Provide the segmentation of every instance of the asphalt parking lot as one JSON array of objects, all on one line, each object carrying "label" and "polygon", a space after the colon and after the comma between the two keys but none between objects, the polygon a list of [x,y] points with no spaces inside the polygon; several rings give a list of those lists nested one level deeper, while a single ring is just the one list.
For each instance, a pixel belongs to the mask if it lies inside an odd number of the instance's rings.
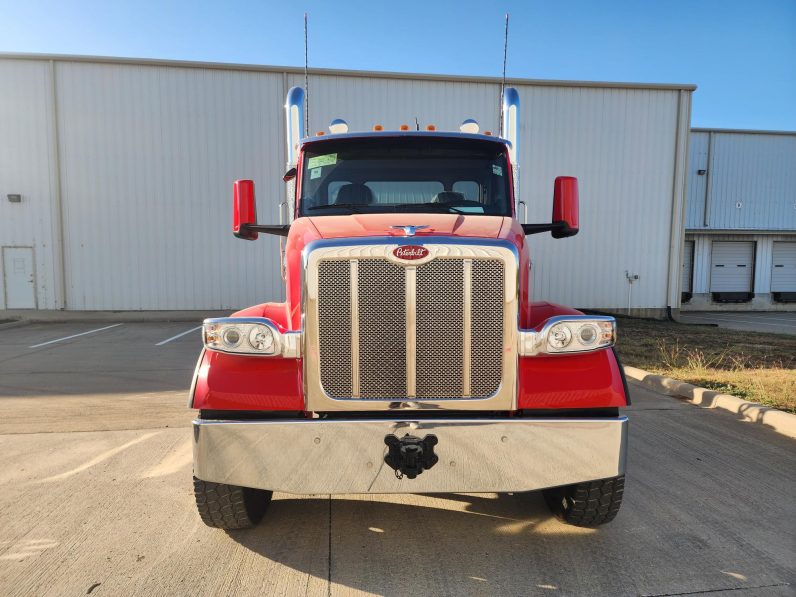
[{"label": "asphalt parking lot", "polygon": [[711,324],[725,328],[732,329],[796,335],[796,312],[686,312],[680,311],[680,318],[684,323]]},{"label": "asphalt parking lot", "polygon": [[540,495],[466,495],[295,496],[277,493],[264,521],[254,530],[227,533],[205,527],[196,515],[191,488],[190,412],[186,408],[186,393],[200,345],[196,324],[124,324],[85,334],[112,324],[33,324],[0,332],[0,595],[261,595],[265,594],[512,595],[688,595],[711,593],[750,595],[793,595],[796,572],[796,442],[723,412],[700,409],[633,385],[627,487],[624,505],[616,521],[596,531],[564,526],[549,514]]}]

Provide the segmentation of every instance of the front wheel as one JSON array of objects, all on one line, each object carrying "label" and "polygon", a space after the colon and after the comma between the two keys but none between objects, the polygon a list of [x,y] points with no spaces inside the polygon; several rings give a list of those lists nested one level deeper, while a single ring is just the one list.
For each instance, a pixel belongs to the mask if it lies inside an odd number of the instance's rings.
[{"label": "front wheel", "polygon": [[272,497],[272,491],[262,490],[205,481],[193,477],[193,483],[197,509],[202,520],[207,526],[229,530],[249,528],[255,525],[261,520]]},{"label": "front wheel", "polygon": [[624,475],[613,478],[587,482],[544,490],[543,494],[548,505],[552,512],[562,521],[575,526],[588,527],[595,527],[612,521],[620,509],[624,490]]}]

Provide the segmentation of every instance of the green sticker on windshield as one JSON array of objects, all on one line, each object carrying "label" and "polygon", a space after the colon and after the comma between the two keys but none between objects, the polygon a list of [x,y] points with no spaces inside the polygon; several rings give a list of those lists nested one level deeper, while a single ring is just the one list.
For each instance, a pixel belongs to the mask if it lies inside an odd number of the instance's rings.
[{"label": "green sticker on windshield", "polygon": [[337,153],[311,157],[308,161],[308,168],[313,169],[336,164],[337,160]]},{"label": "green sticker on windshield", "polygon": [[495,175],[501,176],[503,175],[503,171],[501,166],[497,165],[492,165],[492,170]]}]

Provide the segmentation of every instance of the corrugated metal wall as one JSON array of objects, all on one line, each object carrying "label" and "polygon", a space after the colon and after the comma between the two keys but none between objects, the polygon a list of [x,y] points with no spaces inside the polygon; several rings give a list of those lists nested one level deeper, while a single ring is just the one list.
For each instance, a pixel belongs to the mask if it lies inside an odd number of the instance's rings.
[{"label": "corrugated metal wall", "polygon": [[[4,59],[1,78],[6,88],[17,86],[16,80],[35,82],[40,109],[5,102],[0,127],[13,127],[18,110],[36,112],[37,123],[14,130],[17,137],[30,128],[42,131],[36,154],[19,167],[19,190],[13,190],[5,173],[0,182],[1,194],[42,187],[42,206],[60,196],[63,207],[66,302],[68,309],[228,309],[282,297],[277,245],[273,238],[246,244],[230,234],[231,182],[249,176],[256,181],[261,222],[276,221],[285,161],[283,107],[287,87],[304,84],[300,74],[249,70],[55,60],[54,66],[57,130],[48,115],[48,62]],[[671,262],[672,246],[681,246],[676,166],[685,153],[678,145],[678,128],[688,124],[689,93],[676,89],[625,89],[521,84],[519,88],[522,104],[521,192],[528,205],[528,221],[550,220],[553,181],[556,175],[578,175],[581,183],[581,234],[558,242],[546,236],[531,237],[534,254],[534,297],[591,308],[626,308],[626,270],[641,275],[633,290],[633,308],[665,308],[670,302],[680,273],[679,255]],[[354,130],[368,129],[377,122],[390,129],[417,120],[455,131],[463,118],[474,117],[487,129],[497,130],[498,83],[317,74],[310,78],[310,130],[322,130],[334,116],[345,118]],[[45,264],[51,271],[41,292],[57,305],[56,255]],[[52,246],[53,223],[40,217],[37,227]],[[55,137],[60,168],[51,165]]]},{"label": "corrugated metal wall", "polygon": [[[796,230],[796,134],[772,134],[695,130],[691,136],[689,175],[690,179],[686,228],[691,229],[742,230]],[[698,175],[699,169],[707,169],[706,175]]]},{"label": "corrugated metal wall", "polygon": [[[53,155],[54,139],[53,135],[51,77],[50,64],[44,61],[34,63],[0,60],[0,82],[3,82],[0,97],[0,246],[17,246],[34,247],[37,305],[42,309],[58,309],[57,289],[59,268],[57,255],[53,252],[58,243],[58,224],[54,212],[56,175]],[[22,194],[22,203],[12,203],[7,200],[7,194]],[[0,308],[5,308],[4,285],[0,287]],[[0,271],[0,286],[4,279],[3,272]]]}]

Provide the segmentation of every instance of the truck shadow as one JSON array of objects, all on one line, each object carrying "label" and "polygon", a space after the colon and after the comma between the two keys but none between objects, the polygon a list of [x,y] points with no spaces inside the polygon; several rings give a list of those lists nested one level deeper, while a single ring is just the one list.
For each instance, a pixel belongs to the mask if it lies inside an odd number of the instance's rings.
[{"label": "truck shadow", "polygon": [[540,492],[526,494],[432,494],[322,497],[277,499],[273,501],[263,522],[255,529],[228,533],[231,538],[249,550],[276,562],[324,580],[331,579],[332,585],[377,594],[523,594],[555,591],[573,570],[566,571],[567,547],[582,544],[589,535],[600,535],[596,531],[563,525],[550,514]]}]

